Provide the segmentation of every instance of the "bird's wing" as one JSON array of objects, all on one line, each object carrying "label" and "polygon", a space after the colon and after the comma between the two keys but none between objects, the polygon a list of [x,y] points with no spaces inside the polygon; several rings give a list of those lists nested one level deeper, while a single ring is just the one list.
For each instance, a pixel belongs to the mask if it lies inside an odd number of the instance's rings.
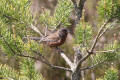
[{"label": "bird's wing", "polygon": [[60,39],[57,33],[53,33],[55,34],[51,34],[46,37],[42,38],[41,41],[44,42],[57,42],[59,39],[60,41]]}]

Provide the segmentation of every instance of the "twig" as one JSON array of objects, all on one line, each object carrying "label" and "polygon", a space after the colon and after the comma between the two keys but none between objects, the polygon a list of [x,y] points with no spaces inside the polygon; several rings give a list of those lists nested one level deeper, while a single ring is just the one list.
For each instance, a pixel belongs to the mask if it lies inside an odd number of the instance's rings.
[{"label": "twig", "polygon": [[59,69],[67,71],[70,71],[71,73],[71,69],[59,66],[54,66],[56,65],[51,64],[43,59],[43,56],[42,59],[34,58],[36,57],[27,56],[19,54],[17,55],[21,57],[26,57],[36,60],[38,60],[45,64],[53,69]]},{"label": "twig", "polygon": [[106,53],[111,52],[115,52],[117,50],[109,50],[107,51],[94,51],[94,53]]},{"label": "twig", "polygon": [[13,20],[18,21],[18,19],[14,18],[11,16],[9,16],[5,14],[3,14],[3,17],[5,17],[9,19],[9,20]]},{"label": "twig", "polygon": [[47,65],[53,69],[59,69],[72,72],[71,69],[59,66],[54,66],[56,65],[51,64],[48,62],[42,59],[41,60],[37,58],[29,56],[22,55],[18,54],[18,56],[22,57],[26,57],[36,60],[38,60]]},{"label": "twig", "polygon": [[63,22],[59,22],[59,23],[56,27],[56,29],[59,29],[61,27],[62,23]]},{"label": "twig", "polygon": [[45,22],[44,25],[45,23],[45,34],[44,32],[45,36],[47,36],[48,26]]},{"label": "twig", "polygon": [[53,32],[57,31],[58,28],[59,30],[60,26],[61,28],[62,22],[59,22],[59,24],[51,31]]},{"label": "twig", "polygon": [[30,38],[28,39],[38,41],[42,38],[40,37],[23,37],[23,40]]},{"label": "twig", "polygon": [[115,25],[115,24],[117,21],[116,19],[113,23],[113,25],[111,22],[111,25],[104,30],[99,37],[99,39],[102,35],[103,37],[103,33],[104,35],[106,31],[107,32],[110,27]]},{"label": "twig", "polygon": [[54,69],[59,69],[67,71],[72,72],[72,70],[68,68],[58,66],[50,65],[49,66]]},{"label": "twig", "polygon": [[35,51],[32,52],[37,53],[35,54],[39,55],[39,57],[41,57],[42,62],[46,64],[52,68],[55,69],[55,68],[60,69],[67,70],[65,71],[70,71],[71,73],[71,69],[63,67],[52,65],[54,64],[50,64],[50,62],[41,54]]},{"label": "twig", "polygon": [[[109,19],[106,21],[105,22],[101,27],[98,33],[92,46],[90,50],[90,52],[94,52],[93,51],[99,38],[99,36],[100,36],[102,31],[109,22],[111,20]],[[104,31],[104,33],[105,33],[105,32]],[[102,33],[102,35],[103,35],[103,34]]]},{"label": "twig", "polygon": [[94,53],[105,53],[112,52],[110,53],[116,52],[120,52],[120,48],[116,48],[118,49],[113,50],[101,51],[94,51]]},{"label": "twig", "polygon": [[104,35],[102,34],[106,34],[104,33],[107,32],[109,28],[108,26],[100,35],[99,38],[100,38]]},{"label": "twig", "polygon": [[39,30],[37,27],[32,24],[31,24],[30,28],[32,29],[39,34],[41,35],[39,36],[44,36]]},{"label": "twig", "polygon": [[99,65],[105,62],[105,60],[102,61],[91,66],[86,67],[79,69],[81,70],[85,70],[94,68]]}]

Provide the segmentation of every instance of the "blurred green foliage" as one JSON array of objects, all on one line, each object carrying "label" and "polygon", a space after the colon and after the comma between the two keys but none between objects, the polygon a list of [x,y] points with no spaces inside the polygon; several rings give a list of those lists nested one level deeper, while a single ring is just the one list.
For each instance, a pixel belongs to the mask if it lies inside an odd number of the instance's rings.
[{"label": "blurred green foliage", "polygon": [[105,19],[103,18],[109,19],[113,18],[120,19],[120,0],[100,0],[98,4],[97,10],[98,14],[102,17],[101,18]]},{"label": "blurred green foliage", "polygon": [[27,31],[26,31],[28,27],[32,24],[34,19],[33,19],[31,14],[30,11],[30,3],[29,5],[28,0],[0,0],[0,47],[6,54],[7,52],[8,57],[11,56],[15,56],[15,57],[20,59],[23,61],[20,61],[20,72],[15,70],[11,68],[6,65],[1,65],[0,68],[0,75],[2,75],[2,77],[9,78],[11,78],[15,80],[43,80],[42,76],[36,72],[35,73],[34,66],[34,61],[28,58],[22,59],[16,55],[20,55],[25,53],[27,55],[33,56],[33,50],[40,51],[38,52],[42,53],[42,45],[40,45],[35,42],[28,39],[28,42],[26,43],[23,42],[23,36],[24,38],[27,34]]},{"label": "blurred green foliage", "polygon": [[61,24],[65,27],[71,24],[69,22],[69,17],[71,13],[72,9],[73,11],[73,6],[71,1],[67,0],[58,0],[58,3],[56,7],[55,12],[53,16],[50,16],[50,11],[49,11],[45,9],[43,9],[43,13],[41,15],[40,13],[39,19],[40,23],[44,25],[44,26],[48,25],[47,26],[53,29],[54,28],[61,23],[63,23]]},{"label": "blurred green foliage", "polygon": [[[34,22],[35,16],[33,17],[30,12],[30,5],[29,0],[0,0],[0,48],[10,56],[17,56],[14,54],[23,54],[25,53],[27,55],[34,56],[33,51],[32,53],[33,50],[38,51],[41,53],[43,53],[43,45],[40,45],[37,43],[28,39],[28,43],[24,43],[22,38],[26,36],[27,36],[28,33],[33,34],[35,34],[28,31],[27,32],[27,28]],[[73,12],[73,5],[71,1],[69,0],[58,0],[58,4],[57,4],[55,12],[53,16],[50,16],[50,11],[44,9],[42,14],[39,15],[39,21],[42,25],[47,26],[52,29],[60,23],[62,23],[63,28],[64,27],[68,27],[66,26],[70,25],[69,20],[69,15],[70,17],[72,10]],[[25,80],[23,79],[30,80],[43,80],[42,76],[36,72],[35,73],[34,66],[34,61],[28,58],[24,58],[16,57],[21,59],[20,64],[20,71],[18,72],[11,68],[6,65],[0,65],[0,75],[2,75],[2,77],[7,77],[12,78],[16,80]],[[120,19],[120,0],[100,0],[98,4],[97,10],[99,15],[104,19],[108,19],[113,18]],[[86,40],[86,44],[91,44],[90,41],[92,40],[93,36],[94,32],[93,34],[92,27],[86,22],[82,22],[82,21],[76,26],[75,33],[75,42],[78,44],[83,44]],[[95,64],[101,62],[102,60],[108,62],[108,63],[112,61],[119,60],[120,54],[119,56],[119,52],[104,52],[104,53],[93,55],[94,59],[92,64]],[[113,70],[108,70],[105,74],[104,79],[102,80],[118,80],[117,74],[117,72]],[[112,50],[118,48],[119,48],[120,45],[115,42],[112,44],[107,44],[107,46],[105,46],[104,50]]]},{"label": "blurred green foliage", "polygon": [[103,61],[104,62],[110,63],[115,61],[119,61],[120,53],[120,52],[116,50],[119,49],[120,43],[117,48],[114,48],[114,44],[107,44],[104,49],[106,51],[104,52],[98,51],[98,52],[95,56],[94,54],[94,58],[93,63],[95,64]]},{"label": "blurred green foliage", "polygon": [[103,77],[96,79],[99,80],[119,80],[118,75],[118,70],[114,69],[115,68],[111,68],[107,70],[106,69],[105,75]]},{"label": "blurred green foliage", "polygon": [[0,78],[2,78],[8,80],[44,80],[44,79],[41,74],[40,74],[36,72],[35,72],[33,64],[34,64],[34,61],[30,59],[22,59],[22,62],[20,63],[21,67],[20,65],[20,72],[19,70],[15,70],[12,68],[6,65],[4,65],[0,64]]},{"label": "blurred green foliage", "polygon": [[[15,28],[17,33],[15,34],[18,35],[21,37],[25,36],[26,32],[26,27],[28,27],[33,21],[31,13],[30,15],[30,11],[29,9],[30,5],[28,5],[28,0],[19,0],[21,1],[17,0],[0,0],[0,4],[1,2],[0,7],[0,20],[4,23],[6,28],[10,28],[8,29],[11,30],[13,24]],[[1,30],[1,26],[0,28]]]},{"label": "blurred green foliage", "polygon": [[[91,26],[87,23],[84,23],[80,22],[77,26],[75,30],[75,40],[77,44],[81,44],[86,41],[89,42],[92,38],[92,34],[93,34]],[[84,35],[84,36],[83,37],[83,35]],[[86,40],[85,41],[85,39],[86,39]]]},{"label": "blurred green foliage", "polygon": [[21,65],[20,68],[20,74],[22,78],[21,80],[28,78],[27,80],[44,80],[44,79],[41,74],[36,71],[35,70],[34,65],[33,67],[34,63],[34,60],[33,60],[29,58],[25,59],[26,58],[23,58],[20,64]]},{"label": "blurred green foliage", "polygon": [[65,26],[69,25],[69,17],[71,13],[71,12],[73,9],[73,5],[71,1],[67,0],[58,0],[58,4],[56,8],[55,15],[54,13],[55,19],[55,23],[60,23],[60,22]]},{"label": "blurred green foliage", "polygon": [[104,76],[103,80],[119,80],[118,77],[118,71],[115,69],[110,69],[106,71]]}]

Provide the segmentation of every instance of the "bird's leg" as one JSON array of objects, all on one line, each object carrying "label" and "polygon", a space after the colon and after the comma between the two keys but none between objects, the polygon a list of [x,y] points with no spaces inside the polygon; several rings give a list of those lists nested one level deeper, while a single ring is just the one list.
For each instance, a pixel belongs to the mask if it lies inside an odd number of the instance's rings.
[{"label": "bird's leg", "polygon": [[58,53],[60,53],[64,51],[62,50],[58,47],[54,48],[56,49]]}]

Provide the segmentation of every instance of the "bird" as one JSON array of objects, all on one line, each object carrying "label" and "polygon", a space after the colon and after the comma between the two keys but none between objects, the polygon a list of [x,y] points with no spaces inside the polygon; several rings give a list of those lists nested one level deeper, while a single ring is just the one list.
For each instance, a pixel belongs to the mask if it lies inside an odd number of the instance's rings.
[{"label": "bird", "polygon": [[41,38],[40,41],[40,43],[42,43],[51,47],[58,47],[62,45],[62,43],[63,45],[66,40],[68,34],[68,30],[66,28],[62,28],[58,30],[57,31],[46,36]]}]

